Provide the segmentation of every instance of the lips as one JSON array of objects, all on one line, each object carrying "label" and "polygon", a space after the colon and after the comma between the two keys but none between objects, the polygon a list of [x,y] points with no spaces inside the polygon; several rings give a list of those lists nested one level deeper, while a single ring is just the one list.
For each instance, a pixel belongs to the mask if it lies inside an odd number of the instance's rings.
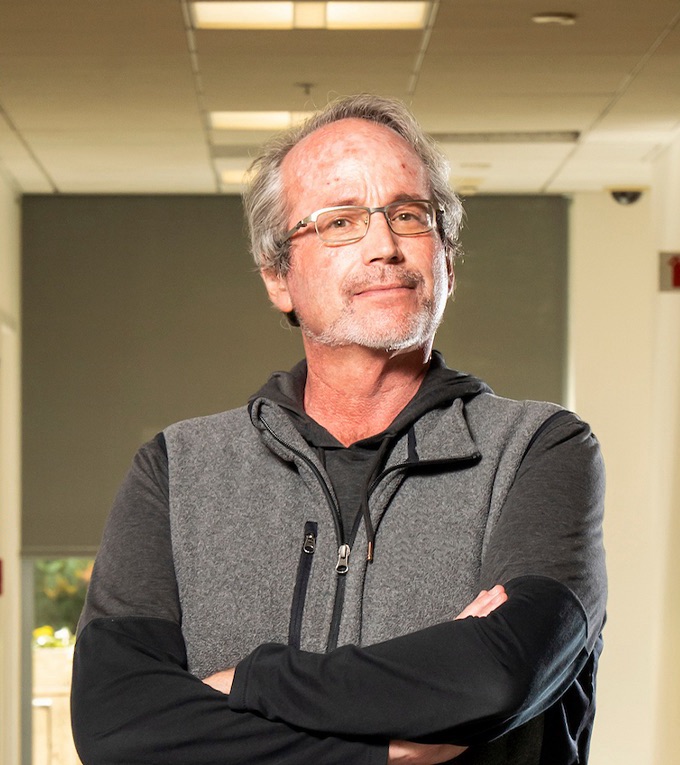
[{"label": "lips", "polygon": [[377,292],[394,290],[405,289],[414,289],[415,285],[403,283],[395,283],[385,284],[379,283],[381,284],[375,284],[367,285],[354,292],[355,295],[359,295],[372,292]]}]

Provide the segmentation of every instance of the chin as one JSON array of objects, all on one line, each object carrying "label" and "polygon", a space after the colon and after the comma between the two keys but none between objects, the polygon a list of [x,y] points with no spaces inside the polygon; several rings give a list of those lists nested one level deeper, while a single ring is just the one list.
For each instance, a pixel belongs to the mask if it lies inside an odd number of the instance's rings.
[{"label": "chin", "polygon": [[443,317],[447,296],[443,290],[435,290],[433,295],[419,302],[417,306],[397,308],[393,307],[378,308],[372,305],[371,310],[360,310],[349,304],[329,323],[324,327],[313,327],[299,311],[296,312],[303,332],[309,340],[330,347],[344,347],[352,345],[395,353],[400,353],[431,345],[435,333]]},{"label": "chin", "polygon": [[351,320],[345,316],[320,333],[314,333],[303,325],[303,330],[309,338],[321,344],[332,347],[340,347],[355,345],[371,349],[400,353],[422,347],[430,343],[439,322],[428,313],[408,317],[403,321],[395,322],[393,315],[389,321],[377,322],[375,318],[362,321]]}]

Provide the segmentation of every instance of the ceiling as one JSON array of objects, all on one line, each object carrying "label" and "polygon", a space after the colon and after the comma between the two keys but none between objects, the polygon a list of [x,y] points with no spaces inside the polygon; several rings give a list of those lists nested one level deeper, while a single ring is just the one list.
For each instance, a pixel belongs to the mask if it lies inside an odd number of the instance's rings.
[{"label": "ceiling", "polygon": [[[244,168],[266,134],[211,130],[208,112],[230,110],[310,110],[335,95],[367,91],[403,98],[426,128],[438,137],[450,159],[454,186],[464,193],[563,193],[612,187],[637,188],[649,185],[652,160],[680,134],[680,0],[461,0],[434,0],[429,29],[416,31],[225,31],[192,29],[188,4],[182,0],[0,0],[0,170],[22,193],[236,193],[240,187],[222,182],[223,170]],[[533,14],[549,10],[576,14],[574,26],[531,23]]]}]

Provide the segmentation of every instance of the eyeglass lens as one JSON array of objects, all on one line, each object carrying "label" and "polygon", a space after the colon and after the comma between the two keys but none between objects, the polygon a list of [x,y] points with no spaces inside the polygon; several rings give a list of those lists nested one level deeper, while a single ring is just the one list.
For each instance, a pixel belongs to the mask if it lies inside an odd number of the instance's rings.
[{"label": "eyeglass lens", "polygon": [[[366,234],[370,221],[370,213],[366,207],[346,206],[322,212],[317,217],[315,223],[319,237],[326,242],[340,242],[360,239]],[[385,214],[390,230],[399,235],[406,236],[425,233],[434,227],[434,212],[431,203],[423,201],[406,201],[393,203],[385,207]]]}]

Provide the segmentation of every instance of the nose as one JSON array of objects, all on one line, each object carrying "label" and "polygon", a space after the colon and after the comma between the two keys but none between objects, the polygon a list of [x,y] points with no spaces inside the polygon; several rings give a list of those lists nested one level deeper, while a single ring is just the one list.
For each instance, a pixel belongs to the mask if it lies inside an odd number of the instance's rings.
[{"label": "nose", "polygon": [[400,237],[390,229],[384,212],[372,212],[367,233],[361,241],[362,245],[362,257],[365,264],[377,262],[395,263],[404,259],[400,247]]}]

